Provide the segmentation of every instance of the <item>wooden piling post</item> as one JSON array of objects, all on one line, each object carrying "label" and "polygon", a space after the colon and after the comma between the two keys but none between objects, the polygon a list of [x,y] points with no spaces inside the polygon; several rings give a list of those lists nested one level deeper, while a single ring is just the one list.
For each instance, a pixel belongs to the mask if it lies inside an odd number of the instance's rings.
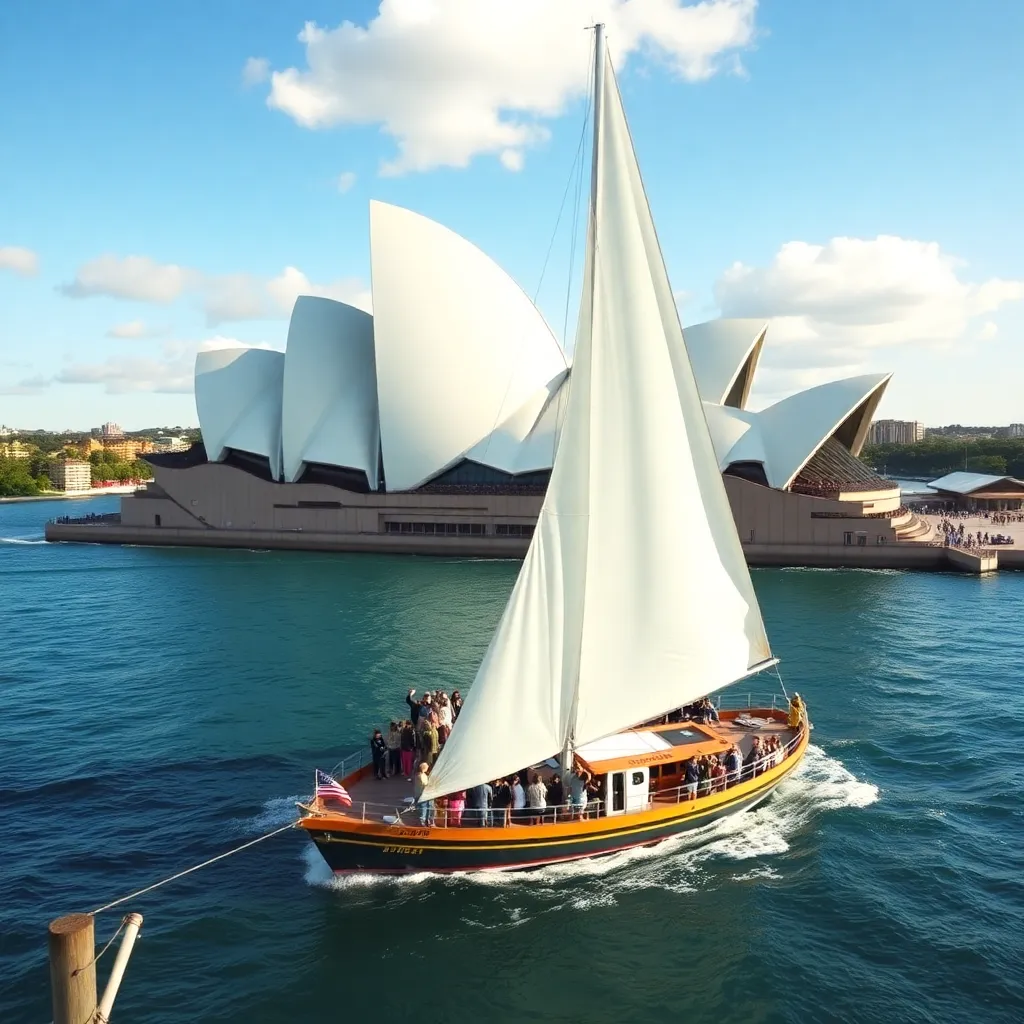
[{"label": "wooden piling post", "polygon": [[97,1005],[94,918],[86,914],[71,914],[51,921],[48,931],[48,941],[53,1017],[53,1024],[88,1024],[92,1021]]}]

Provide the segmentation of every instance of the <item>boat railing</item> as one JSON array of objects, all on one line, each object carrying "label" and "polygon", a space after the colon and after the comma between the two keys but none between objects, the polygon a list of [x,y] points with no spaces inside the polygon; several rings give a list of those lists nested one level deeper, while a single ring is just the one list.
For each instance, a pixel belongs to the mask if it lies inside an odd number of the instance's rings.
[{"label": "boat railing", "polygon": [[[780,693],[753,693],[739,694],[728,691],[717,695],[712,699],[717,710],[735,710],[770,709],[775,711],[788,709],[788,702]],[[330,773],[335,779],[342,779],[353,772],[372,763],[372,756],[367,745],[346,756],[333,767]]]},{"label": "boat railing", "polygon": [[[341,813],[364,822],[379,823],[401,828],[424,827],[420,819],[419,808],[411,796],[399,804],[356,800]],[[739,772],[729,771],[719,779],[710,778],[697,783],[695,795],[696,800],[722,791],[780,765],[796,751],[804,734],[802,729],[784,745],[771,755],[772,765],[767,765],[767,758],[741,768]],[[512,810],[512,820],[518,824],[539,817],[544,825],[567,821],[573,818],[593,818],[601,816],[603,799],[590,797],[583,809],[577,804],[564,803],[534,810],[528,807]],[[456,813],[443,801],[435,801],[432,813],[432,827],[474,827],[481,821],[494,822],[495,809],[464,808]],[[694,796],[691,784],[681,783],[675,786],[653,789],[642,806],[631,807],[629,813],[648,810],[659,804],[680,803]],[[371,757],[357,752],[340,762],[334,771],[335,778],[342,778],[341,771],[351,772],[371,762]],[[751,704],[751,710],[766,709],[766,704]],[[312,796],[306,803],[311,807],[314,802]],[[499,811],[499,816],[504,822],[504,815]]]},{"label": "boat railing", "polygon": [[335,765],[330,774],[339,781],[352,773],[364,767],[372,762],[372,755],[367,746],[348,755]]},{"label": "boat railing", "polygon": [[718,710],[770,709],[775,710],[786,710],[789,706],[789,700],[778,692],[748,693],[743,694],[727,691],[716,695],[712,698],[713,702]]}]

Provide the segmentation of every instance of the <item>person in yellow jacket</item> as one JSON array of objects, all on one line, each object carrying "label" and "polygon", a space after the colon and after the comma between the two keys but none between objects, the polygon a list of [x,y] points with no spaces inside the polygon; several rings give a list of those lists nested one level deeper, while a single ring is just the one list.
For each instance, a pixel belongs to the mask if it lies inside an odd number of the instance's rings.
[{"label": "person in yellow jacket", "polygon": [[788,717],[788,724],[790,728],[798,728],[805,718],[806,710],[802,700],[798,693],[794,693],[790,703]]}]

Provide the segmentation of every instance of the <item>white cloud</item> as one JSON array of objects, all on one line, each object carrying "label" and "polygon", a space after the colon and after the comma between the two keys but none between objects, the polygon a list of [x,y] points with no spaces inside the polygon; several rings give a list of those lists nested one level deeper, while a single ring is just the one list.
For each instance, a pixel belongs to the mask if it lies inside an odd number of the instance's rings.
[{"label": "white cloud", "polygon": [[[167,341],[158,354],[151,356],[113,356],[97,363],[73,363],[66,366],[51,379],[56,383],[102,385],[106,394],[151,393],[192,394],[193,389],[193,374],[196,353],[201,350],[231,347],[242,347],[246,344],[233,337],[216,336],[202,341]],[[271,347],[265,344],[258,344],[254,347]]]},{"label": "white cloud", "polygon": [[82,265],[78,270],[73,281],[60,287],[63,294],[76,298],[102,295],[168,305],[197,283],[196,272],[174,264],[160,264],[148,257],[132,255],[123,258],[110,254],[105,254]]},{"label": "white cloud", "polygon": [[[933,243],[882,235],[872,239],[837,237],[820,246],[796,240],[783,245],[765,268],[736,263],[719,277],[714,293],[723,316],[771,318],[771,325],[764,354],[764,388],[781,391],[783,379],[792,387],[805,387],[841,374],[885,369],[878,351],[906,347],[928,351],[968,344],[978,335],[978,319],[1024,297],[1024,282],[994,278],[977,284],[962,279],[963,264]],[[993,338],[997,326],[990,322],[980,328],[982,338]]]},{"label": "white cloud", "polygon": [[41,375],[37,375],[23,379],[14,385],[0,386],[0,396],[36,395],[49,386],[51,379]]},{"label": "white cloud", "polygon": [[[215,275],[172,264],[160,264],[148,257],[104,255],[81,265],[73,282],[61,286],[60,291],[71,297],[108,296],[158,304],[168,304],[186,294],[194,294],[199,300],[211,328],[230,321],[277,319],[289,316],[296,297],[301,294],[318,295],[349,303],[370,310],[370,292],[359,279],[345,278],[324,284],[313,283],[300,269],[289,266],[272,279],[246,273]],[[137,320],[110,329],[109,337],[136,338],[147,336],[144,322]]]},{"label": "white cloud", "polygon": [[265,58],[249,57],[246,61],[241,74],[242,83],[244,87],[250,87],[268,81],[270,70],[269,61]]},{"label": "white cloud", "polygon": [[316,295],[335,299],[370,310],[370,292],[358,279],[342,279],[326,284],[312,283],[303,272],[290,265],[274,278],[268,279],[246,274],[223,275],[209,278],[205,286],[204,307],[208,324],[215,327],[223,322],[257,319],[272,319],[290,315],[295,299],[300,295]]},{"label": "white cloud", "polygon": [[976,340],[981,342],[993,340],[998,335],[999,331],[998,325],[992,321],[986,321],[978,332]]},{"label": "white cloud", "polygon": [[558,116],[587,90],[590,35],[582,28],[599,20],[608,24],[608,47],[618,68],[636,52],[667,65],[673,73],[690,82],[705,79],[722,69],[742,71],[736,51],[753,44],[757,0],[708,0],[684,6],[681,0],[468,0],[382,0],[377,15],[364,26],[345,21],[333,30],[308,22],[298,36],[306,50],[306,69],[292,68],[272,73],[268,105],[289,115],[300,125],[313,129],[348,124],[378,124],[396,140],[398,155],[380,168],[386,175],[446,166],[463,167],[479,154],[495,154],[510,171],[522,168],[525,150],[549,136],[541,121]]},{"label": "white cloud", "polygon": [[357,176],[354,172],[348,171],[340,174],[336,181],[336,185],[339,192],[343,194],[348,192],[352,188],[356,181]]},{"label": "white cloud", "polygon": [[30,249],[18,246],[1,246],[0,251],[0,268],[11,271],[22,276],[34,276],[38,273],[39,265],[38,255]]},{"label": "white cloud", "polygon": [[138,319],[115,325],[107,331],[107,337],[118,339],[141,339],[149,337],[158,332],[148,326],[144,321]]}]

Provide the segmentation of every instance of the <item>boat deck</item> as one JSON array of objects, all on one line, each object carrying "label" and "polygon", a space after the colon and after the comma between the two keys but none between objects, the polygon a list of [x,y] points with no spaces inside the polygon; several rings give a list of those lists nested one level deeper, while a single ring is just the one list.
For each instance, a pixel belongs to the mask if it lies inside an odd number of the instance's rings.
[{"label": "boat deck", "polygon": [[[353,802],[348,814],[354,817],[364,816],[378,818],[382,814],[401,815],[404,822],[412,819],[413,784],[411,780],[399,775],[380,780],[374,778],[372,766],[367,766],[356,776],[348,776],[344,782]],[[789,728],[785,721],[759,716],[755,709],[750,714],[751,725],[738,724],[737,718],[729,717],[710,725],[724,742],[738,746],[744,758],[749,751],[755,736],[765,737],[777,735],[785,748],[797,735],[799,730]],[[548,781],[558,768],[542,764],[534,767]],[[656,800],[659,787],[655,779],[653,793]],[[667,783],[673,791],[678,785],[677,780]],[[684,747],[682,756],[687,756]],[[739,722],[744,717],[741,712]]]}]

